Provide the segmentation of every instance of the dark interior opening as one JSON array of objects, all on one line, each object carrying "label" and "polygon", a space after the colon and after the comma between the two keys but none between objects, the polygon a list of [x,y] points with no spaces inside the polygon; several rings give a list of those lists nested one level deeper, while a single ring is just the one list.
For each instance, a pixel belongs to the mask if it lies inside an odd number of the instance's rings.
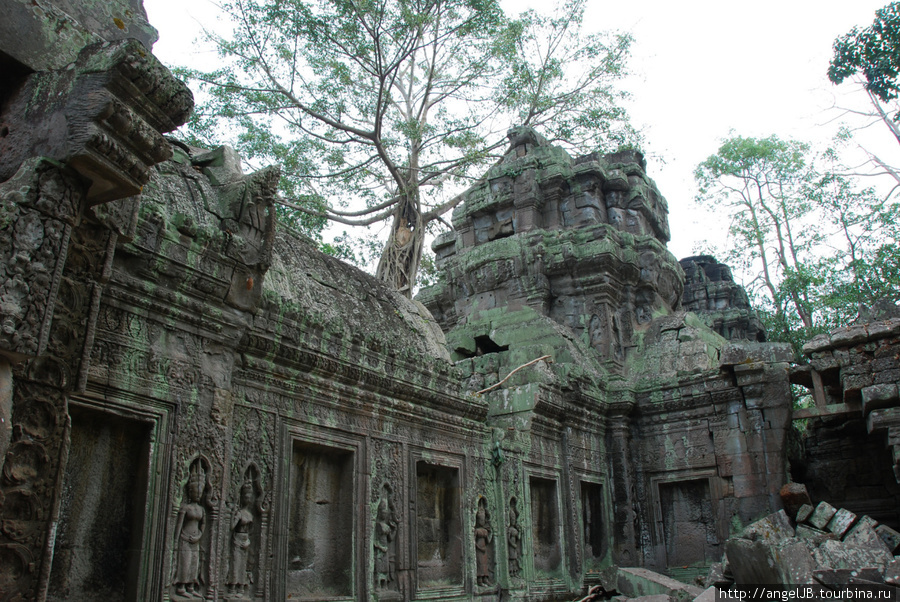
[{"label": "dark interior opening", "polygon": [[483,355],[505,351],[509,349],[508,345],[501,346],[496,343],[487,335],[484,335],[475,337],[476,349],[476,355]]},{"label": "dark interior opening", "polygon": [[8,100],[18,91],[25,79],[32,71],[32,70],[17,61],[4,52],[0,51],[0,80],[4,85],[0,87],[0,114],[1,116]]},{"label": "dark interior opening", "polygon": [[562,565],[560,527],[556,481],[532,476],[530,480],[531,497],[532,535],[534,554],[534,568],[540,578],[558,578],[560,569]]},{"label": "dark interior opening", "polygon": [[463,359],[506,351],[509,349],[509,345],[499,345],[486,335],[483,335],[474,337],[475,347],[475,351],[473,352],[465,348],[461,347],[456,348],[455,352]]}]

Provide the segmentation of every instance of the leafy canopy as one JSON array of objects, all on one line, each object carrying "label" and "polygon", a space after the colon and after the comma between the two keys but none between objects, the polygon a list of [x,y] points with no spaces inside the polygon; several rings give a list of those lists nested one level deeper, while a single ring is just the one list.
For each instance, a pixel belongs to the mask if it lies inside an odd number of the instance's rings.
[{"label": "leafy canopy", "polygon": [[900,295],[900,257],[897,253],[900,230],[898,205],[878,196],[872,188],[859,189],[854,180],[844,176],[835,151],[830,150],[817,160],[825,167],[816,166],[807,144],[771,136],[763,139],[734,137],[725,141],[717,152],[698,166],[694,175],[700,187],[697,202],[729,211],[729,243],[724,260],[749,277],[746,286],[755,306],[760,309],[771,340],[789,342],[797,349],[812,336],[853,320],[863,305],[871,306],[879,299],[897,300]]},{"label": "leafy canopy", "polygon": [[835,41],[833,46],[834,52],[828,71],[828,78],[837,85],[854,75],[861,75],[866,80],[866,88],[883,102],[887,102],[897,98],[899,90],[897,79],[900,68],[900,3],[896,2],[876,11],[876,20],[868,28],[862,29],[855,27],[849,32]]},{"label": "leafy canopy", "polygon": [[[252,162],[281,164],[282,219],[291,220],[313,237],[319,237],[326,220],[362,227],[389,221],[391,230],[383,243],[378,275],[409,295],[419,267],[425,232],[458,202],[457,192],[497,158],[505,145],[505,133],[514,124],[537,126],[553,141],[567,141],[581,151],[594,150],[606,140],[615,146],[638,139],[620,105],[623,95],[614,85],[624,74],[631,38],[623,35],[584,34],[582,27],[585,0],[569,0],[552,16],[527,12],[517,19],[507,18],[496,0],[226,0],[222,7],[236,25],[231,38],[216,38],[223,67],[210,72],[182,71],[200,85],[202,99],[189,131],[193,143],[225,138]],[[346,257],[348,247],[337,245]]]}]

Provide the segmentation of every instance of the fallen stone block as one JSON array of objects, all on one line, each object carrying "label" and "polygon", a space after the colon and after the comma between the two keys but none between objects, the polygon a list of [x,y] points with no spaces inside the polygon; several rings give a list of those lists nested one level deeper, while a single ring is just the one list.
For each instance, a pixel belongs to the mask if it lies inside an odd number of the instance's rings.
[{"label": "fallen stone block", "polygon": [[598,575],[600,583],[604,591],[611,592],[616,590],[618,574],[618,566],[612,565],[599,570],[599,574]]},{"label": "fallen stone block", "polygon": [[716,562],[711,564],[706,578],[704,583],[708,586],[725,587],[734,582],[733,576],[725,576],[725,568],[723,562]]},{"label": "fallen stone block", "polygon": [[829,522],[837,511],[835,508],[826,502],[822,501],[816,507],[814,511],[808,520],[809,524],[819,529],[824,530]]},{"label": "fallen stone block", "polygon": [[777,572],[770,566],[768,548],[763,542],[737,538],[731,538],[726,541],[725,548],[726,555],[736,584],[776,584],[780,583]]},{"label": "fallen stone block", "polygon": [[843,537],[848,532],[850,528],[857,520],[857,515],[841,507],[835,514],[825,528],[839,537]]},{"label": "fallen stone block", "polygon": [[808,521],[809,517],[813,514],[814,508],[811,504],[803,504],[798,510],[796,514],[796,521],[798,524]]},{"label": "fallen stone block", "polygon": [[873,566],[877,564],[885,566],[894,559],[892,553],[873,527],[868,524],[856,524],[848,533],[843,542],[848,545],[865,550],[872,555],[876,562],[872,563],[862,563],[856,566]]},{"label": "fallen stone block", "polygon": [[787,585],[814,584],[813,571],[816,567],[813,558],[805,544],[797,539],[793,539],[778,544],[772,548],[771,560],[775,567],[781,584]]},{"label": "fallen stone block", "polygon": [[866,568],[852,569],[848,568],[838,569],[818,569],[813,571],[813,576],[815,580],[824,585],[829,586],[835,586],[846,585],[856,581],[864,581],[867,583],[876,584],[883,583],[884,579],[879,568]]},{"label": "fallen stone block", "polygon": [[643,568],[630,567],[626,568],[618,568],[617,591],[626,596],[633,598],[661,595],[666,595],[678,602],[686,602],[699,596],[703,591],[698,587],[682,583],[664,575]]},{"label": "fallen stone block", "polygon": [[833,540],[838,539],[836,535],[830,532],[825,531],[803,524],[797,525],[796,534],[797,538],[805,542],[810,549],[817,547],[827,540]]},{"label": "fallen stone block", "polygon": [[863,525],[867,525],[873,529],[877,527],[878,523],[875,519],[867,515],[862,515],[854,526],[854,528]]},{"label": "fallen stone block", "polygon": [[796,516],[800,508],[805,505],[811,505],[812,503],[805,485],[804,484],[792,482],[784,485],[779,492],[785,510],[789,516]]},{"label": "fallen stone block", "polygon": [[900,533],[885,525],[879,525],[875,527],[875,531],[885,544],[889,551],[893,554],[900,545]]},{"label": "fallen stone block", "polygon": [[756,521],[745,528],[740,535],[741,538],[769,543],[772,543],[793,537],[795,535],[794,530],[784,509]]},{"label": "fallen stone block", "polygon": [[705,590],[698,596],[694,598],[694,602],[717,602],[717,596],[716,587],[711,586]]},{"label": "fallen stone block", "polygon": [[867,525],[856,525],[842,542],[834,540],[826,541],[813,551],[813,555],[818,565],[822,568],[841,569],[841,568],[856,569],[867,567],[884,567],[894,559],[885,545],[872,528]]},{"label": "fallen stone block", "polygon": [[884,582],[893,585],[900,586],[900,558],[895,557],[886,567],[884,573]]},{"label": "fallen stone block", "polygon": [[812,571],[816,567],[810,552],[805,543],[796,538],[791,538],[776,542],[753,541],[740,538],[731,538],[726,543],[726,553],[736,584],[807,584],[813,582]]}]

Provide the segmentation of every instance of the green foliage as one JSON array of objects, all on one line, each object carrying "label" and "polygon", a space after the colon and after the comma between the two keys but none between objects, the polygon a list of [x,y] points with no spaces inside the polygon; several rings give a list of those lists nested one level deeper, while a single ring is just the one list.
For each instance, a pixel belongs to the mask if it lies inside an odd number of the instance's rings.
[{"label": "green foliage", "polygon": [[856,27],[833,43],[834,53],[828,71],[828,77],[834,84],[840,84],[848,78],[858,74],[865,78],[867,90],[885,102],[896,99],[899,91],[897,77],[900,70],[900,3],[893,3],[876,11],[876,18],[872,25],[862,30]]},{"label": "green foliage", "polygon": [[859,189],[855,181],[843,175],[834,151],[828,151],[818,160],[828,168],[822,171],[811,163],[807,144],[771,137],[763,139],[735,137],[725,141],[718,152],[699,165],[694,173],[700,187],[697,202],[729,210],[729,244],[723,259],[739,272],[748,275],[747,291],[766,323],[770,339],[790,343],[797,349],[812,336],[853,320],[863,305],[872,305],[878,298],[900,299],[900,270],[898,266],[898,204],[880,198],[872,188]]},{"label": "green foliage", "polygon": [[611,83],[625,75],[633,39],[630,35],[613,32],[586,34],[581,31],[584,0],[567,0],[554,15],[541,15],[532,10],[525,13],[510,28],[505,50],[506,74],[496,91],[496,101],[514,117],[514,123],[538,127],[551,142],[564,145],[582,153],[603,147],[610,152],[621,146],[639,146],[641,137],[630,125],[621,103],[629,96]]},{"label": "green foliage", "polygon": [[186,130],[190,141],[226,140],[253,164],[278,163],[282,168],[283,219],[297,220],[299,227],[316,238],[327,220],[365,226],[391,220],[378,274],[408,293],[419,267],[426,227],[459,202],[458,191],[497,158],[505,146],[505,131],[515,123],[542,127],[555,139],[565,139],[581,151],[595,150],[601,141],[613,147],[638,139],[619,104],[623,96],[614,87],[624,73],[631,38],[581,34],[585,0],[569,0],[552,18],[529,12],[520,19],[507,18],[497,0],[226,0],[221,6],[235,25],[231,38],[215,38],[223,66],[211,72],[180,70],[200,87],[198,111]]}]

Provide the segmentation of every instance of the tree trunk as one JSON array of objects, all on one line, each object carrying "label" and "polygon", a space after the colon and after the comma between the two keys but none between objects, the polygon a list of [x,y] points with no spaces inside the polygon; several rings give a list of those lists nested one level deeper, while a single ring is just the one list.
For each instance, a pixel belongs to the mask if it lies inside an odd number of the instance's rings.
[{"label": "tree trunk", "polygon": [[423,250],[425,229],[421,213],[418,209],[417,193],[408,193],[398,204],[393,216],[390,235],[386,243],[376,271],[376,277],[387,283],[408,298],[411,298]]}]

